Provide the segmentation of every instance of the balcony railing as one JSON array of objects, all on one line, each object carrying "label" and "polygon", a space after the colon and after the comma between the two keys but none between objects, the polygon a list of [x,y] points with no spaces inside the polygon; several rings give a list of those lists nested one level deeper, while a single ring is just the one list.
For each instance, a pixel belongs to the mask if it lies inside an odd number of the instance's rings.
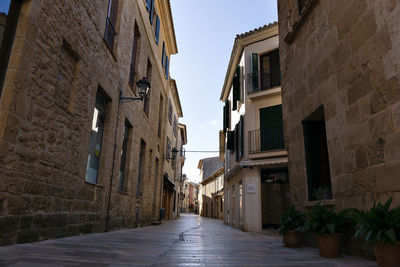
[{"label": "balcony railing", "polygon": [[104,38],[111,50],[113,50],[114,40],[114,38],[116,34],[116,32],[112,23],[110,19],[107,17],[106,21],[106,25]]},{"label": "balcony railing", "polygon": [[253,153],[266,152],[266,151],[282,149],[285,147],[284,143],[283,132],[283,128],[267,128],[254,130],[248,132],[249,144],[249,153]]},{"label": "balcony railing", "polygon": [[259,71],[260,72],[251,73],[247,75],[247,81],[248,94],[256,93],[257,92],[270,89],[281,85],[281,79],[279,71],[275,73],[271,72]]}]

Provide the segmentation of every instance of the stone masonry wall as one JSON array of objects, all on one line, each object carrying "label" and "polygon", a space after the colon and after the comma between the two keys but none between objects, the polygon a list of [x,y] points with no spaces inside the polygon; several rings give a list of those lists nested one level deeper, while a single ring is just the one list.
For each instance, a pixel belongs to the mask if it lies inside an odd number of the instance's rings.
[{"label": "stone masonry wall", "polygon": [[366,209],[371,207],[374,201],[386,201],[387,197],[394,196],[393,205],[400,205],[400,71],[400,5],[399,1],[383,0],[365,0],[307,1],[316,4],[303,23],[295,23],[301,21],[295,0],[279,0],[280,49],[282,73],[283,107],[285,142],[288,147],[292,202],[299,208],[304,209],[305,205],[313,205],[307,201],[307,183],[302,122],[305,118],[323,104],[324,110],[332,187],[334,203],[339,210],[350,207]]},{"label": "stone masonry wall", "polygon": [[[22,9],[0,104],[0,230],[0,245],[27,242],[105,230],[108,202],[111,192],[109,229],[138,226],[148,224],[159,215],[152,212],[154,181],[158,179],[156,198],[160,198],[162,182],[161,165],[158,177],[154,177],[154,164],[156,156],[161,161],[163,157],[164,140],[157,136],[160,95],[166,100],[166,80],[158,70],[160,60],[152,50],[154,40],[146,37],[148,14],[141,14],[138,5],[145,4],[134,1],[120,1],[116,30],[117,34],[113,53],[109,50],[103,38],[107,13],[108,0],[86,1],[75,0],[63,1],[37,0],[25,0]],[[96,186],[85,182],[85,177],[91,127],[96,93],[100,86],[109,98],[107,108],[98,182]],[[138,62],[137,77],[146,76],[147,60],[151,62],[153,69],[149,116],[145,115],[142,102],[121,103],[119,118],[117,118],[119,91],[123,91],[125,96],[135,96],[128,84],[134,27],[136,21],[141,33],[140,50]],[[117,192],[123,129],[125,119],[133,125],[128,155],[127,192]],[[137,174],[141,138],[146,142],[145,165],[142,197],[136,197]],[[116,156],[113,164],[115,136],[116,135]],[[115,132],[117,120],[119,129]],[[158,199],[156,209],[160,209]]]}]

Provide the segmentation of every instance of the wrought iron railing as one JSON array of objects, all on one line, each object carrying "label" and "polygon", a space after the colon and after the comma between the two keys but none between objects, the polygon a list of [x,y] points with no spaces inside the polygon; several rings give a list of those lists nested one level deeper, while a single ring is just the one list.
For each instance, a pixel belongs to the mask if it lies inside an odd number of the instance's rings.
[{"label": "wrought iron railing", "polygon": [[112,23],[110,19],[107,17],[106,21],[105,36],[104,35],[105,40],[110,48],[113,49],[114,42],[114,38],[116,34],[116,32]]},{"label": "wrought iron railing", "polygon": [[285,147],[284,143],[283,132],[283,128],[267,128],[254,130],[248,132],[249,149],[249,153],[255,153],[268,151],[273,150],[283,149]]},{"label": "wrought iron railing", "polygon": [[258,71],[260,72],[250,73],[247,76],[247,81],[248,94],[256,93],[257,92],[270,89],[281,85],[281,76],[279,72],[273,73],[272,72]]}]

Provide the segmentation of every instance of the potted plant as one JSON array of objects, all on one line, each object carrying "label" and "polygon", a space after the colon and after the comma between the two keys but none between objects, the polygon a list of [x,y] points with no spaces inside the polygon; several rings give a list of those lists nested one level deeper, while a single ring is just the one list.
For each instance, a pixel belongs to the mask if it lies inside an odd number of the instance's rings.
[{"label": "potted plant", "polygon": [[332,197],[331,188],[328,186],[321,186],[314,190],[312,195],[315,200],[331,199]]},{"label": "potted plant", "polygon": [[302,238],[302,234],[301,233],[303,229],[305,221],[305,215],[299,211],[296,210],[294,206],[291,206],[289,210],[285,211],[285,212],[281,218],[280,225],[278,230],[281,235],[283,235],[283,242],[286,247],[296,247],[300,246]]},{"label": "potted plant", "polygon": [[341,234],[344,232],[346,227],[350,222],[349,215],[348,217],[349,210],[344,210],[338,213],[337,214],[335,208],[327,208],[323,206],[320,203],[313,207],[313,208],[309,214],[305,226],[306,231],[317,235],[317,242],[319,250],[319,255],[323,257],[327,257],[331,258],[340,257],[341,254],[340,251],[341,246],[340,245]]},{"label": "potted plant", "polygon": [[400,207],[389,209],[392,202],[392,198],[389,198],[384,204],[378,203],[379,204],[374,203],[373,207],[369,210],[365,211],[361,210],[354,210],[354,219],[357,223],[357,229],[355,235],[357,237],[363,237],[369,243],[374,246],[374,250],[379,266],[385,267],[400,266]]}]

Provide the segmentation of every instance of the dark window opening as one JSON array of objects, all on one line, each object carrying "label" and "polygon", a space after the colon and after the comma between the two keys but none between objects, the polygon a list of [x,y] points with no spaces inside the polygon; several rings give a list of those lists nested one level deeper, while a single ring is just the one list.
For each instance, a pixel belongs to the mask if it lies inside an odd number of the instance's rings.
[{"label": "dark window opening", "polygon": [[142,182],[144,170],[145,162],[145,158],[146,142],[142,139],[141,141],[139,157],[138,172],[137,187],[137,191],[136,196],[142,196]]},{"label": "dark window opening", "polygon": [[320,107],[303,121],[303,128],[306,160],[308,188],[308,198],[310,201],[324,199],[328,199],[332,198],[331,183],[329,160],[326,132],[323,107]]},{"label": "dark window opening", "polygon": [[173,110],[171,100],[169,100],[168,111],[168,119],[171,126],[172,124],[172,116]]},{"label": "dark window opening", "polygon": [[170,153],[171,151],[171,143],[169,137],[167,137],[166,152],[166,160],[167,158],[168,162],[171,157]]},{"label": "dark window opening", "polygon": [[268,88],[272,88],[278,86],[280,86],[281,82],[281,77],[279,57],[279,49],[264,55],[260,56],[260,65],[261,71],[260,76],[261,84],[260,89],[263,90]]},{"label": "dark window opening", "polygon": [[[143,109],[146,115],[149,116],[150,97],[150,94],[151,90],[149,90],[148,94],[144,97],[143,102]],[[152,72],[152,66],[150,60],[148,60],[147,64],[146,77],[149,83],[151,84]]]},{"label": "dark window opening", "polygon": [[106,22],[105,33],[104,38],[107,44],[112,51],[114,47],[114,41],[116,33],[115,26],[116,26],[118,7],[118,0],[110,0],[109,2],[107,15]]},{"label": "dark window opening", "polygon": [[134,88],[135,84],[135,77],[137,66],[136,67],[137,56],[139,52],[140,37],[140,33],[137,24],[135,24],[134,31],[133,41],[132,52],[130,68],[129,81],[129,86],[130,84],[131,88]]},{"label": "dark window opening", "polygon": [[121,159],[120,164],[119,177],[118,190],[122,192],[126,192],[127,190],[127,162],[128,146],[132,127],[128,121],[125,121],[123,136],[123,139],[121,153]]},{"label": "dark window opening", "polygon": [[162,123],[163,107],[163,97],[160,93],[159,113],[158,124],[158,136],[161,137]]},{"label": "dark window opening", "polygon": [[0,4],[0,96],[1,94],[4,83],[9,61],[14,39],[18,23],[22,2],[22,0],[2,0],[3,4]]},{"label": "dark window opening", "polygon": [[106,108],[107,102],[106,97],[99,88],[96,97],[96,101],[93,114],[91,134],[90,133],[89,151],[87,165],[85,181],[90,183],[97,184],[98,180],[98,174],[100,163],[100,159],[102,147],[102,141],[104,129],[105,120],[106,116]]},{"label": "dark window opening", "polygon": [[304,12],[303,11],[305,4],[306,0],[298,0],[299,13],[300,15]]}]

